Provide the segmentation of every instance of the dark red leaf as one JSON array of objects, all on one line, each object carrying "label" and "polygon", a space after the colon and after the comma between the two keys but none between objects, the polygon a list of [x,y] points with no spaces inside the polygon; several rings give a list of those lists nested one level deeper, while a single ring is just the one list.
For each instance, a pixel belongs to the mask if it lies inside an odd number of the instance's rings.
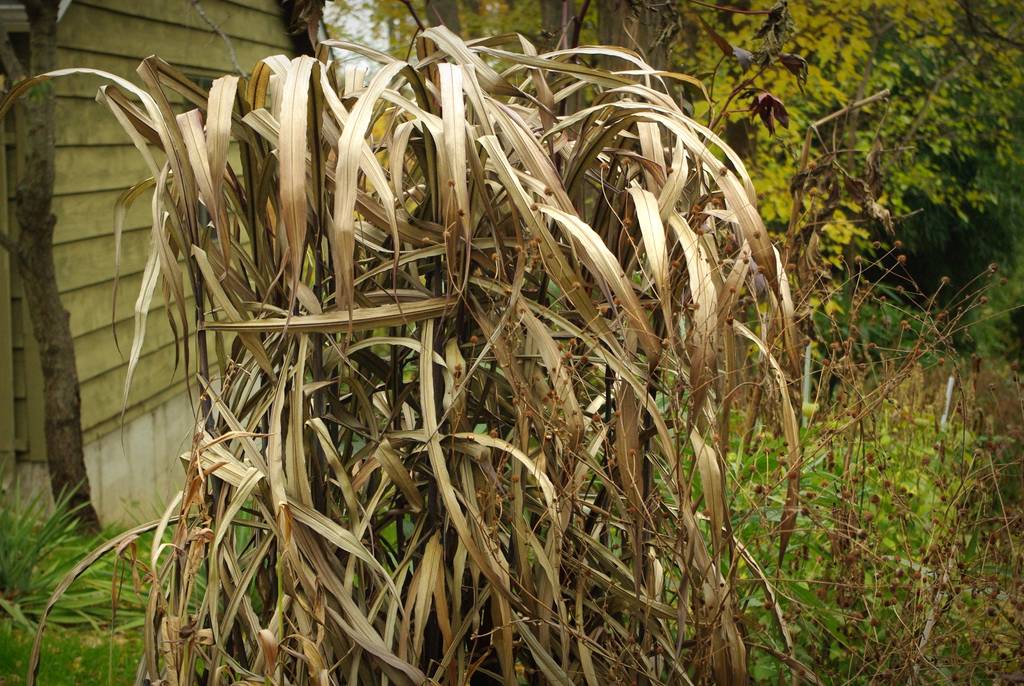
[{"label": "dark red leaf", "polygon": [[776,120],[784,128],[788,128],[789,122],[789,115],[783,102],[766,90],[755,94],[751,106],[751,115],[760,117],[762,121],[771,134],[775,134],[775,124]]},{"label": "dark red leaf", "polygon": [[799,55],[791,53],[780,53],[778,58],[780,63],[790,72],[796,76],[801,87],[806,83],[808,72],[808,64],[806,60]]}]

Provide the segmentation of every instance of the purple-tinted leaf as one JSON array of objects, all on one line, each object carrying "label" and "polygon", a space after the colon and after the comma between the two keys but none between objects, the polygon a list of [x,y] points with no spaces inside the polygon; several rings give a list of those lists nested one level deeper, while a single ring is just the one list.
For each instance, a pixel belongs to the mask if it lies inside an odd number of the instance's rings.
[{"label": "purple-tinted leaf", "polygon": [[755,94],[751,106],[751,115],[760,117],[762,121],[771,134],[775,135],[775,122],[781,124],[783,128],[788,128],[789,122],[789,115],[783,102],[766,90]]},{"label": "purple-tinted leaf", "polygon": [[778,57],[779,62],[791,73],[796,76],[801,87],[806,83],[808,72],[808,64],[806,60],[799,55],[791,53],[780,53]]}]

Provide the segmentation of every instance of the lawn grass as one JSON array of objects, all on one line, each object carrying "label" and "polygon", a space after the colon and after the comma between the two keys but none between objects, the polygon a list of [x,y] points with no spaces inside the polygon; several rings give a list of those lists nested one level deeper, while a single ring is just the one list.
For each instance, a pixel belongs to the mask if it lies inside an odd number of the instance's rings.
[{"label": "lawn grass", "polygon": [[[135,672],[142,649],[141,630],[114,633],[98,632],[88,625],[73,629],[57,627],[48,628],[43,646],[40,674],[37,683],[47,686],[120,686],[134,683]],[[0,686],[11,686],[25,683],[34,634],[8,621],[0,620]]]}]

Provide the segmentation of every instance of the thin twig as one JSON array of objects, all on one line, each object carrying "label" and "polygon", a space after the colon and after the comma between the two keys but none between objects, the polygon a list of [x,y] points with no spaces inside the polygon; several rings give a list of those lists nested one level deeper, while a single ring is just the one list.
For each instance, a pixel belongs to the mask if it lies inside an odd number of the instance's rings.
[{"label": "thin twig", "polygon": [[751,10],[728,6],[720,5],[716,5],[704,2],[700,0],[686,0],[689,2],[705,8],[736,14],[747,15],[766,15],[770,14],[770,10]]},{"label": "thin twig", "polygon": [[766,70],[769,65],[762,65],[756,73],[742,82],[733,89],[719,112],[709,125],[710,130],[715,130],[728,112],[728,108],[736,97],[742,92],[752,86],[755,82]]},{"label": "thin twig", "polygon": [[[808,128],[801,154],[798,169],[797,176],[806,171],[809,159],[810,147],[814,136],[818,131],[820,127],[836,119],[881,100],[887,99],[890,94],[889,89],[884,89],[870,96],[863,98],[816,121]],[[801,185],[793,190],[792,206],[790,216],[790,222],[787,232],[787,236],[795,230],[803,198],[803,190]]]},{"label": "thin twig", "polygon": [[415,9],[410,0],[400,0],[406,7],[417,26],[419,31],[421,32],[426,30],[425,26],[419,17]]},{"label": "thin twig", "polygon": [[210,28],[215,33],[223,40],[228,51],[230,59],[235,70],[240,76],[245,76],[246,72],[242,68],[238,60],[236,51],[230,38],[206,13],[199,0],[190,0],[191,4],[201,18]]}]

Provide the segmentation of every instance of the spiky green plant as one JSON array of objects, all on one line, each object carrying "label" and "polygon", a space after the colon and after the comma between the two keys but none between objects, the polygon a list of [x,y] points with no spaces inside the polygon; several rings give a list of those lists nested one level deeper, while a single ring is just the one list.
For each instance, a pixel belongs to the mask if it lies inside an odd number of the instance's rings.
[{"label": "spiky green plant", "polygon": [[[626,49],[583,48],[540,55],[519,36],[464,42],[441,27],[423,32],[408,63],[350,43],[326,42],[320,59],[272,57],[261,61],[247,80],[225,75],[205,93],[157,58],[139,67],[146,90],[116,78],[101,93],[149,161],[153,177],[125,194],[125,203],[153,187],[152,251],[145,271],[130,369],[138,362],[146,310],[159,282],[203,396],[183,490],[159,528],[172,528],[172,545],[156,543],[148,563],[152,581],[142,674],[158,683],[558,683],[746,683],[748,650],[741,632],[735,582],[740,574],[759,583],[780,624],[774,654],[804,677],[769,581],[732,533],[723,452],[734,432],[729,411],[753,383],[769,383],[766,422],[776,422],[786,437],[791,468],[789,494],[777,534],[783,555],[797,506],[800,458],[786,369],[796,362],[787,279],[756,210],[755,192],[741,161],[711,132],[686,115],[669,88],[681,81],[700,93],[693,78],[654,70]],[[616,71],[585,66],[598,58]]]},{"label": "spiky green plant", "polygon": [[21,502],[20,493],[15,493],[10,502],[0,503],[0,611],[22,625],[31,627],[31,615],[35,605],[39,605],[63,574],[63,570],[53,564],[54,554],[74,540],[78,522],[67,494],[51,505],[38,494]]}]

